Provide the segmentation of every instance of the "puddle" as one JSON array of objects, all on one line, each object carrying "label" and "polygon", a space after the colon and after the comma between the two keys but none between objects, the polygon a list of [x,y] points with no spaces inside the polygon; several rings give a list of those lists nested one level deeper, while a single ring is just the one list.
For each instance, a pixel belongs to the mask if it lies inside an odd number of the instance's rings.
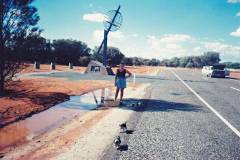
[{"label": "puddle", "polygon": [[49,109],[34,115],[28,118],[9,125],[5,127],[0,129],[0,151],[7,147],[14,146],[29,141],[38,136],[57,127],[66,122],[72,119],[76,116],[80,116],[88,111],[96,108],[100,103],[101,105],[101,100],[114,96],[110,89],[101,89],[79,96],[71,96],[69,101],[64,102],[57,105]]}]

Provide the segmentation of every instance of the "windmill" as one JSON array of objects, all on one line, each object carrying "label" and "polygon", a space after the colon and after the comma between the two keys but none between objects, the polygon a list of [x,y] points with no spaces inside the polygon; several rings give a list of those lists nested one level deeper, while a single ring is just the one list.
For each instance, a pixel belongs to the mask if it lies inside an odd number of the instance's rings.
[{"label": "windmill", "polygon": [[117,31],[121,27],[122,23],[123,20],[122,15],[119,11],[121,6],[119,5],[117,9],[118,10],[111,10],[106,13],[104,19],[103,23],[104,27],[104,38],[101,44],[98,49],[97,53],[98,55],[103,47],[103,62],[102,62],[105,67],[106,67],[108,63],[107,56],[107,48],[108,34],[110,31],[113,32]]}]

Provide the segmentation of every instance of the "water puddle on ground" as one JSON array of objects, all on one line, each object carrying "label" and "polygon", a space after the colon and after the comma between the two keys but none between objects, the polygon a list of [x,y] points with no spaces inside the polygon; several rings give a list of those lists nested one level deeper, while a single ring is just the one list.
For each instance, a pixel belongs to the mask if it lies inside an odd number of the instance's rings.
[{"label": "water puddle on ground", "polygon": [[64,123],[72,119],[76,116],[80,116],[90,110],[94,109],[105,99],[109,98],[113,96],[113,94],[110,89],[101,89],[99,90],[93,91],[80,96],[71,96],[69,101],[64,102],[57,105],[51,108],[40,113],[34,115],[28,118],[9,125],[0,129],[0,151],[7,147],[14,146],[24,143],[31,140],[36,137],[59,126]]}]

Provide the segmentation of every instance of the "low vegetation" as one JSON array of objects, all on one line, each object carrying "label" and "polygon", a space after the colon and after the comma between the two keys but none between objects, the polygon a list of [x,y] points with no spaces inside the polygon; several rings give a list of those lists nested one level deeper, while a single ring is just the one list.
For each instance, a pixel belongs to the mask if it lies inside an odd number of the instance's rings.
[{"label": "low vegetation", "polygon": [[[178,67],[195,68],[202,68],[203,66],[217,64],[221,61],[220,57],[220,53],[216,52],[207,52],[202,55],[198,56],[193,56],[179,57],[175,57],[171,59],[166,59],[161,61],[161,65],[171,67]],[[225,64],[227,68],[239,69],[240,67],[240,63],[226,62],[222,63]]]}]

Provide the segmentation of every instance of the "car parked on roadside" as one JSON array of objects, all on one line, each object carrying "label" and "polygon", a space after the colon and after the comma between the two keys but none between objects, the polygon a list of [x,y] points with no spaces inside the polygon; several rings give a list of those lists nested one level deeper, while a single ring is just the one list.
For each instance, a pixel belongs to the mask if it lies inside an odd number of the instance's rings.
[{"label": "car parked on roadside", "polygon": [[217,77],[226,78],[224,77],[229,76],[229,72],[226,67],[225,65],[221,64],[215,64],[217,65],[209,66],[204,66],[202,69],[202,74],[208,77]]}]

